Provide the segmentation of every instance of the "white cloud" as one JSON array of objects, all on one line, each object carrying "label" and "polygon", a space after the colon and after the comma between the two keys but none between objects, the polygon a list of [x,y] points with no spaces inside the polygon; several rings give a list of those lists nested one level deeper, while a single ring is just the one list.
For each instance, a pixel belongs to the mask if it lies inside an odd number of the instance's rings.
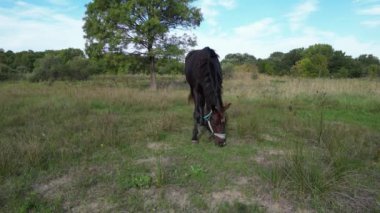
[{"label": "white cloud", "polygon": [[217,19],[217,18],[219,14],[219,10],[222,8],[231,10],[231,9],[235,8],[236,4],[235,0],[201,0],[199,6],[206,22],[212,26],[216,26],[218,24]]},{"label": "white cloud", "polygon": [[366,20],[368,21],[364,21],[360,23],[362,25],[369,28],[375,28],[380,27],[380,20]]},{"label": "white cloud", "polygon": [[316,0],[307,0],[295,6],[295,8],[290,13],[286,15],[289,19],[290,26],[293,31],[299,30],[304,23],[304,22],[312,12],[317,11],[318,5],[318,1]]},{"label": "white cloud", "polygon": [[364,9],[359,10],[358,13],[358,14],[363,15],[373,15],[377,16],[380,15],[380,5],[372,5],[371,7]]},{"label": "white cloud", "polygon": [[0,40],[1,48],[17,51],[25,50],[29,49],[37,51],[42,51],[48,49],[60,49],[72,47],[84,49],[84,43],[82,27],[83,23],[82,19],[76,19],[64,14],[62,14],[50,8],[39,6],[21,1],[18,1],[13,8],[0,8]]},{"label": "white cloud", "polygon": [[218,0],[220,1],[216,1],[216,3],[222,6],[227,9],[231,9],[235,8],[236,4],[235,0]]},{"label": "white cloud", "polygon": [[256,38],[273,35],[275,33],[280,31],[279,26],[275,24],[275,22],[273,18],[266,18],[261,20],[247,25],[241,26],[238,27],[233,30],[235,34],[236,35],[240,38],[244,38],[251,39]]},{"label": "white cloud", "polygon": [[250,24],[238,27],[224,34],[213,34],[206,32],[197,32],[198,48],[202,48],[208,46],[215,49],[222,59],[223,59],[226,54],[233,53],[248,53],[260,58],[265,58],[275,51],[287,52],[293,49],[302,47],[306,48],[311,45],[319,43],[329,44],[333,46],[334,49],[341,50],[354,57],[367,53],[368,54],[380,55],[380,42],[364,42],[351,35],[340,35],[329,31],[325,31],[311,27],[304,27],[295,34],[290,36],[285,36],[282,30],[280,22],[276,22],[273,18],[267,18]]},{"label": "white cloud", "polygon": [[353,0],[353,3],[364,5],[362,4],[370,4],[378,2],[380,2],[380,0]]},{"label": "white cloud", "polygon": [[69,0],[46,0],[50,3],[58,6],[66,6],[70,4]]},{"label": "white cloud", "polygon": [[278,33],[280,33],[280,28],[273,18],[264,18],[264,19],[245,25],[240,26],[233,29],[229,32],[225,32],[224,34],[221,34],[209,32],[197,32],[198,48],[202,48],[206,46],[209,46],[215,49],[222,59],[226,54],[230,53],[245,52],[253,54],[257,57],[265,57],[274,51],[278,50],[277,45],[272,44],[272,39],[275,38]]}]

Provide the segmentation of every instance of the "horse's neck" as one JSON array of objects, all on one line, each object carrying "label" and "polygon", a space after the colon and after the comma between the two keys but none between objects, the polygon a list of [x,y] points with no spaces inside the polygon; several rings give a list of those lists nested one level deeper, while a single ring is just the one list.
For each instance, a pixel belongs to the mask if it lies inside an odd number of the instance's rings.
[{"label": "horse's neck", "polygon": [[216,97],[216,103],[214,104],[210,104],[210,102],[206,100],[206,105],[205,103],[204,109],[205,113],[210,112],[212,110],[213,106],[217,109],[220,109],[218,110],[222,109],[222,104],[223,106],[222,99],[221,101],[218,97],[220,96],[218,94]]}]

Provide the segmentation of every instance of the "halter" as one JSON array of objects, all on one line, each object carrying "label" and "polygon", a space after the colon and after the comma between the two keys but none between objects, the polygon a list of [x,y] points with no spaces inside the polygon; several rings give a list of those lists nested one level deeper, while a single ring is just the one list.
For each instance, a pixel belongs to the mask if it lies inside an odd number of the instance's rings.
[{"label": "halter", "polygon": [[212,134],[213,135],[221,139],[225,139],[226,134],[220,133],[215,133],[211,125],[210,119],[212,114],[212,110],[211,109],[210,113],[209,113],[202,118],[206,121],[207,121],[209,128]]}]

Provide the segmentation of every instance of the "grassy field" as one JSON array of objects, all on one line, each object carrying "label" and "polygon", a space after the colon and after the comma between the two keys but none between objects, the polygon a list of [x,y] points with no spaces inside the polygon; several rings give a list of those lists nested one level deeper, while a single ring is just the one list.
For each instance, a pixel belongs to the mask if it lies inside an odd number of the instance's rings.
[{"label": "grassy field", "polygon": [[0,84],[0,212],[116,212],[120,211],[135,212],[183,212],[301,212],[314,211],[375,212],[380,210],[380,81],[371,80],[298,79],[261,76],[255,80],[247,73],[237,73],[234,77],[224,81],[224,101],[233,103],[228,112],[228,144],[225,148],[216,147],[205,132],[198,146],[191,143],[193,105],[187,103],[188,89],[183,76],[160,76],[158,92],[148,90],[148,76],[98,76],[86,82],[56,82],[52,84],[44,83],[10,82]]}]

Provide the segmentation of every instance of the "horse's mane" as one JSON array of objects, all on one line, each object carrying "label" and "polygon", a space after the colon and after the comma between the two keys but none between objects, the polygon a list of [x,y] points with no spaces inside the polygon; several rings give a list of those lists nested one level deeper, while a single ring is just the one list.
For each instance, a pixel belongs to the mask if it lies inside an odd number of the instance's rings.
[{"label": "horse's mane", "polygon": [[204,85],[206,85],[206,88],[204,88],[204,93],[206,101],[207,103],[207,99],[213,106],[217,107],[222,105],[221,92],[222,94],[222,72],[218,58],[219,57],[214,50],[208,47],[205,47],[205,48],[201,50],[206,53],[207,57],[202,63],[201,68],[202,66],[202,72],[204,75]]}]

